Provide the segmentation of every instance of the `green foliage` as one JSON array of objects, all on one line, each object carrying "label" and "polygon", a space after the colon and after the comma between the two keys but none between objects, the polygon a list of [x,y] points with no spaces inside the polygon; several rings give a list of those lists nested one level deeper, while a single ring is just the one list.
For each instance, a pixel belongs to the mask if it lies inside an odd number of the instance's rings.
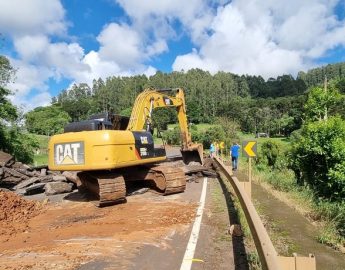
[{"label": "green foliage", "polygon": [[174,108],[156,108],[155,110],[154,108],[152,115],[153,119],[154,127],[158,128],[160,131],[165,130],[167,130],[168,124],[177,122],[177,116],[176,109]]},{"label": "green foliage", "polygon": [[10,82],[13,77],[15,73],[15,71],[11,65],[9,59],[2,55],[0,55],[0,87],[4,87],[5,86]]},{"label": "green foliage", "polygon": [[231,145],[232,142],[239,139],[238,134],[239,129],[240,131],[240,127],[238,123],[228,118],[224,117],[218,117],[216,121],[216,125],[217,124],[224,130],[225,136],[224,141],[226,144],[227,145]]},{"label": "green foliage", "polygon": [[341,78],[345,76],[345,64],[343,61],[342,63],[330,64],[329,65],[312,69],[305,73],[306,72],[299,72],[297,80],[298,79],[300,79],[304,81],[307,86],[307,87],[320,86],[323,84],[325,77],[329,80]]},{"label": "green foliage", "polygon": [[290,161],[291,166],[299,180],[306,183],[315,191],[317,195],[326,199],[335,200],[342,200],[345,196],[345,121],[337,117],[332,117],[327,121],[321,121],[307,124],[303,129],[297,141],[293,141],[290,157]]},{"label": "green foliage", "polygon": [[310,121],[315,121],[325,119],[327,119],[330,108],[335,105],[340,98],[340,96],[336,88],[332,87],[326,91],[320,87],[316,87],[310,90],[308,95],[308,99],[304,107],[307,120]]},{"label": "green foliage", "polygon": [[275,167],[277,163],[278,158],[280,154],[280,152],[279,145],[275,142],[270,140],[262,143],[261,146],[260,157],[261,157],[266,161],[268,166],[271,167]]},{"label": "green foliage", "polygon": [[11,92],[5,87],[11,80],[14,74],[14,70],[10,64],[9,60],[5,57],[0,55],[0,150],[7,152],[15,156],[17,160],[25,162],[32,162],[34,150],[38,145],[36,140],[29,135],[22,133],[16,123],[18,116],[17,110],[15,106],[8,100],[8,96]]},{"label": "green foliage", "polygon": [[15,156],[16,160],[21,161],[25,163],[33,163],[34,152],[39,146],[38,141],[31,135],[22,133],[19,128],[15,126],[13,127],[0,127],[0,150],[1,150]]},{"label": "green foliage", "polygon": [[201,132],[195,131],[197,132],[192,132],[192,139],[196,141],[203,144],[204,148],[207,149],[210,147],[211,143],[217,141],[215,142],[225,141],[226,139],[226,134],[224,130],[221,126],[217,125],[215,125],[211,128]]},{"label": "green foliage", "polygon": [[70,90],[65,90],[60,93],[58,97],[57,103],[61,106],[64,111],[67,112],[70,117],[73,121],[78,121],[86,119],[90,114],[94,112],[93,110],[91,93],[91,89],[86,83],[82,83],[78,85],[74,84]]},{"label": "green foliage", "polygon": [[62,109],[59,105],[53,105],[45,107],[39,107],[29,112],[25,115],[27,129],[29,132],[44,135],[53,135],[58,133],[62,133],[65,125],[71,120],[70,116],[64,111]]},{"label": "green foliage", "polygon": [[130,117],[131,116],[132,108],[125,108],[127,109],[123,109],[120,113],[120,115]]},{"label": "green foliage", "polygon": [[165,131],[162,135],[162,138],[167,144],[172,145],[179,145],[181,144],[181,140],[180,129],[177,127],[173,128],[175,129]]}]

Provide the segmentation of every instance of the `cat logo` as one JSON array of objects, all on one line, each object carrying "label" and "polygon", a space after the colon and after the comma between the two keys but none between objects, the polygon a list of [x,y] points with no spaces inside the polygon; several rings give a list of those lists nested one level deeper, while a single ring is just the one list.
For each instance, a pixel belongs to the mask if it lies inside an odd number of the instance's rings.
[{"label": "cat logo", "polygon": [[54,146],[54,150],[55,164],[58,165],[71,165],[84,164],[84,143],[82,142],[72,142],[74,143],[70,143],[56,144]]},{"label": "cat logo", "polygon": [[145,136],[140,136],[141,143],[144,144],[148,144],[148,138]]}]

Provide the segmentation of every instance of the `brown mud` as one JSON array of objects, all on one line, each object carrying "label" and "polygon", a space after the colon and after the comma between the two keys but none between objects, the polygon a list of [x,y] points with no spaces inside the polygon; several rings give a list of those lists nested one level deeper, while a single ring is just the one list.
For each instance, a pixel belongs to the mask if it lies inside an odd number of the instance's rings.
[{"label": "brown mud", "polygon": [[[138,248],[147,245],[159,246],[165,248],[163,239],[173,231],[185,231],[195,216],[196,205],[171,200],[167,202],[155,200],[144,196],[120,205],[104,208],[98,208],[87,202],[64,201],[43,206],[36,202],[28,201],[29,211],[18,211],[24,214],[24,218],[14,219],[10,222],[18,226],[25,223],[21,230],[3,230],[0,236],[0,261],[1,269],[77,269],[97,261],[107,265],[107,269],[126,269],[130,264],[130,260]],[[40,205],[39,212],[34,211],[36,203]]]}]

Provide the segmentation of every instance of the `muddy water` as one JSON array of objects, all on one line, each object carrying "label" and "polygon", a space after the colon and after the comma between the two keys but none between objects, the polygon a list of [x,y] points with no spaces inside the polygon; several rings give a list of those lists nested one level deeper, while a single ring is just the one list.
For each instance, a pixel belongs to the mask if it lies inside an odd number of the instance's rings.
[{"label": "muddy water", "polygon": [[275,198],[275,197],[265,191],[260,185],[253,183],[252,190],[252,196],[255,203],[261,210],[261,212],[268,217],[269,221],[273,221],[279,231],[286,235],[293,244],[292,250],[290,250],[291,254],[295,252],[299,255],[308,256],[309,253],[313,253],[316,258],[317,270],[345,270],[345,255],[317,242],[315,239],[317,232],[315,226],[309,223],[307,219],[288,205]]}]

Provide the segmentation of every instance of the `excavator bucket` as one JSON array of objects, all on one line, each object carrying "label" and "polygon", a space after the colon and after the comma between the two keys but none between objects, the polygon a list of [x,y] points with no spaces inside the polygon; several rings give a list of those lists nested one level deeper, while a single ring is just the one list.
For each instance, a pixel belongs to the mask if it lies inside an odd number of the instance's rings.
[{"label": "excavator bucket", "polygon": [[181,150],[182,158],[183,158],[183,162],[188,165],[191,162],[197,162],[203,165],[203,145],[201,144],[192,144],[192,145],[188,147],[188,149]]}]

